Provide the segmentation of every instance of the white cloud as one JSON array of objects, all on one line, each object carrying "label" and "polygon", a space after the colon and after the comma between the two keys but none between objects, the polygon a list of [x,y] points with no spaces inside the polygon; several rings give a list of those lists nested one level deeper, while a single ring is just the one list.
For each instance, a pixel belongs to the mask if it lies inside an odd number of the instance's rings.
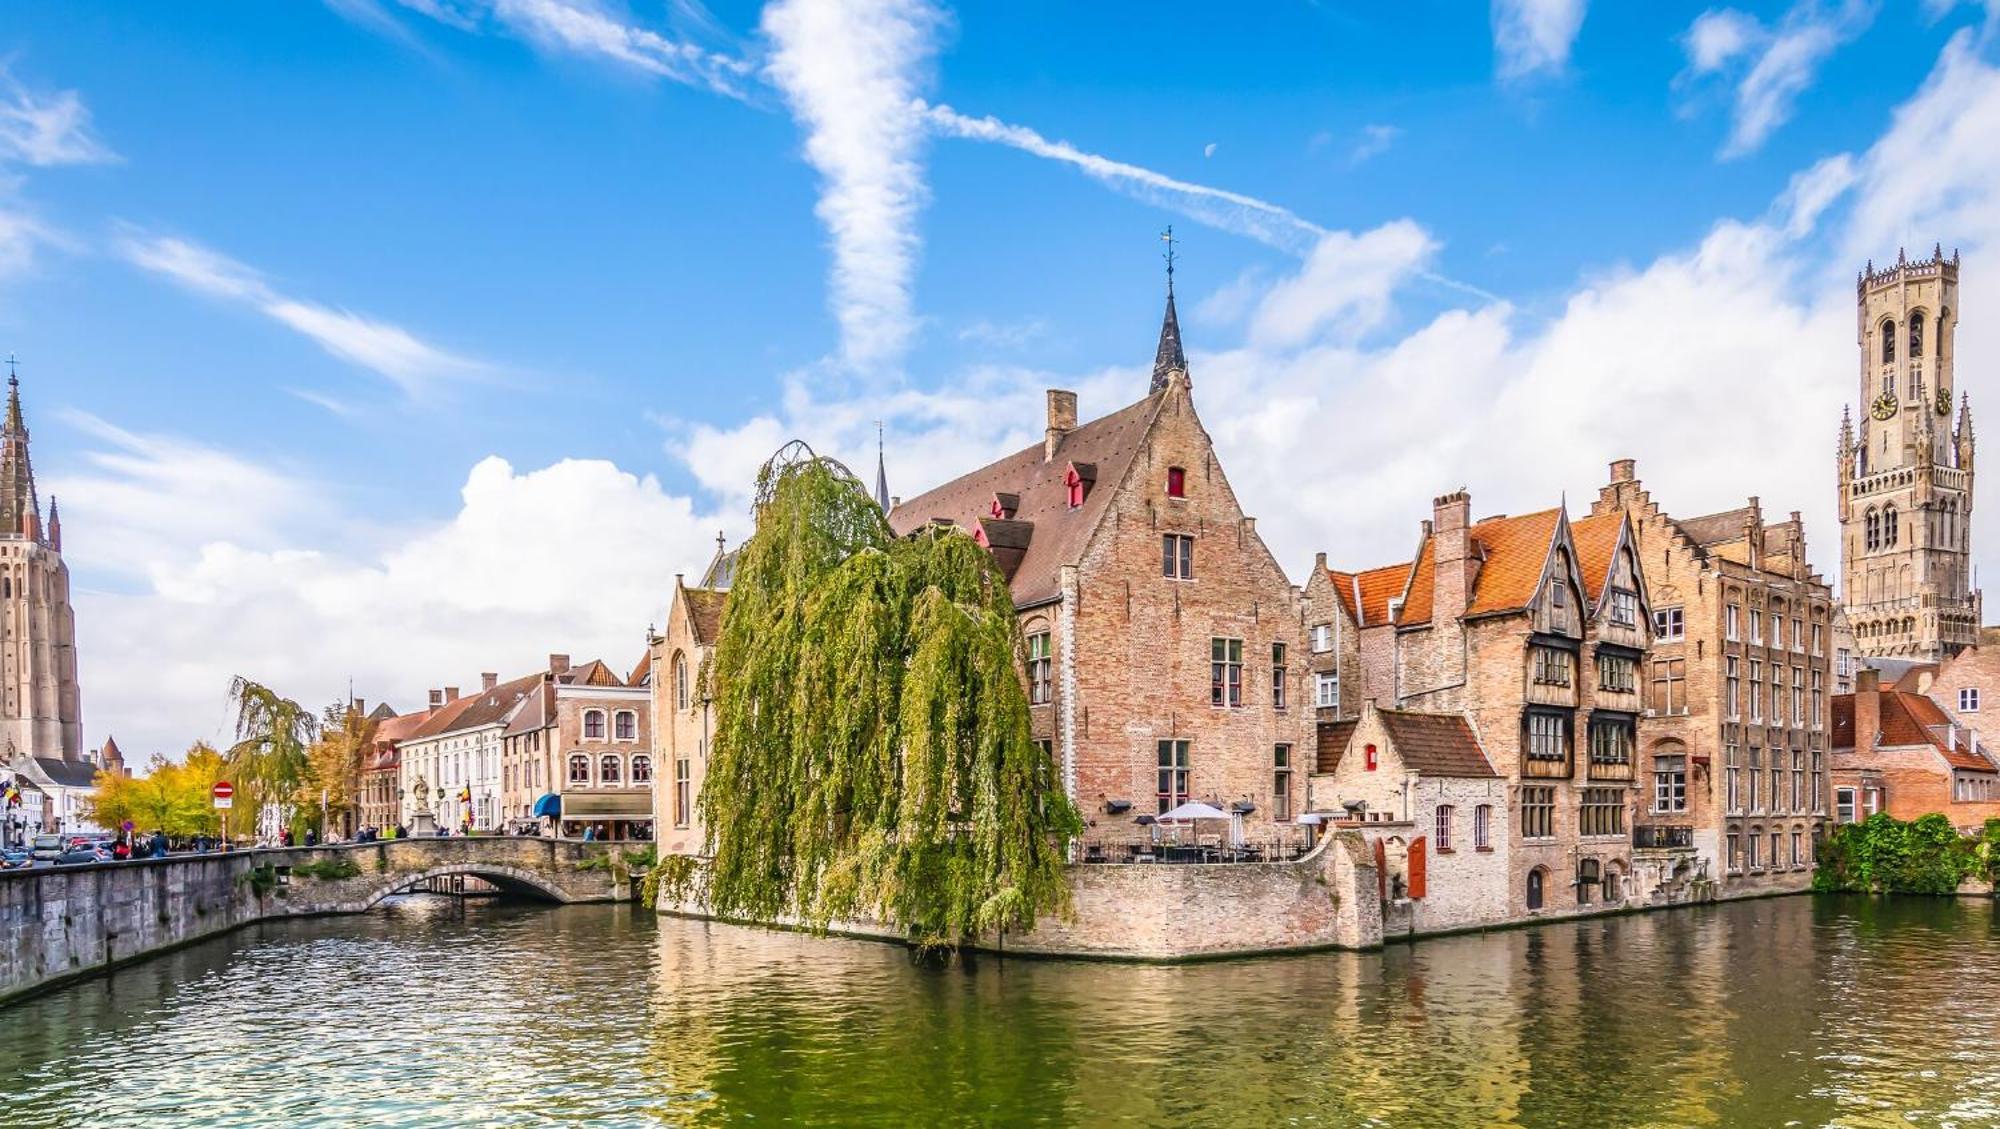
[{"label": "white cloud", "polygon": [[1499,77],[1505,80],[1517,80],[1541,73],[1559,74],[1566,69],[1574,43],[1585,17],[1588,0],[1493,0],[1491,8],[1492,31]]},{"label": "white cloud", "polygon": [[1401,219],[1357,236],[1344,232],[1330,233],[1309,256],[1299,272],[1269,287],[1250,318],[1249,341],[1260,347],[1291,348],[1324,337],[1350,342],[1380,325],[1388,309],[1391,295],[1417,273],[1438,247],[1434,240],[1416,223]]},{"label": "white cloud", "polygon": [[915,328],[911,290],[919,241],[915,219],[927,195],[922,158],[925,128],[914,108],[944,21],[943,14],[919,0],[862,0],[852,3],[781,0],[765,9],[761,26],[773,45],[766,71],[806,132],[805,155],[823,181],[816,211],[833,238],[833,309],[842,329],[844,360],[855,370],[897,366]]},{"label": "white cloud", "polygon": [[0,160],[18,161],[35,166],[101,163],[118,160],[117,156],[97,138],[92,130],[89,111],[76,91],[66,90],[47,95],[37,94],[18,82],[4,66],[0,66]]},{"label": "white cloud", "polygon": [[1403,132],[1399,127],[1385,124],[1371,124],[1363,127],[1360,137],[1350,152],[1349,165],[1358,165],[1388,150]]},{"label": "white cloud", "polygon": [[[97,736],[114,731],[129,750],[178,752],[194,737],[214,738],[224,729],[223,693],[232,674],[256,677],[314,706],[344,694],[350,675],[359,694],[406,709],[420,705],[431,686],[474,687],[484,669],[516,675],[539,668],[551,651],[604,660],[625,673],[641,656],[645,626],[661,622],[675,573],[699,571],[720,527],[741,535],[743,518],[702,515],[689,500],[602,461],[569,460],[526,473],[490,457],[470,469],[456,514],[443,521],[401,530],[371,529],[286,474],[182,441],[131,435],[97,424],[105,447],[86,474],[61,483],[70,554],[78,568],[124,572],[144,561],[136,586],[78,591],[78,624],[86,710]],[[233,522],[215,499],[248,485],[255,513]],[[191,495],[198,503],[193,526],[175,520]],[[288,508],[310,516],[310,524],[271,511]]]},{"label": "white cloud", "polygon": [[1307,253],[1329,231],[1278,205],[1244,194],[1185,181],[1145,168],[1082,150],[1066,141],[1051,141],[1033,129],[1000,121],[992,116],[973,117],[941,104],[922,107],[931,125],[945,135],[1000,144],[1040,157],[1074,166],[1100,182],[1158,206],[1166,207],[1210,226],[1244,236],[1299,255]]},{"label": "white cloud", "polygon": [[1203,156],[1206,158],[1212,158],[1218,147],[1216,143],[1212,142],[1206,144],[1203,148]]},{"label": "white cloud", "polygon": [[1778,202],[1777,211],[1783,218],[1786,234],[1794,238],[1803,237],[1814,228],[1823,212],[1847,192],[1856,179],[1855,162],[1850,154],[1843,153],[1823,159],[1792,177],[1785,192]]},{"label": "white cloud", "polygon": [[1797,0],[1774,28],[1767,28],[1754,17],[1733,9],[1708,10],[1696,19],[1682,39],[1688,66],[1679,82],[1706,76],[1733,76],[1735,87],[1732,101],[1730,134],[1720,153],[1725,159],[1743,156],[1758,150],[1773,132],[1790,120],[1799,96],[1811,87],[1823,62],[1839,47],[1859,36],[1872,22],[1876,9],[1875,0]]},{"label": "white cloud", "polygon": [[401,327],[347,311],[279,294],[256,270],[194,241],[132,230],[119,240],[119,251],[133,264],[201,293],[246,304],[315,342],[328,353],[388,378],[413,398],[427,394],[443,381],[475,376],[486,369],[482,364],[426,342]]}]

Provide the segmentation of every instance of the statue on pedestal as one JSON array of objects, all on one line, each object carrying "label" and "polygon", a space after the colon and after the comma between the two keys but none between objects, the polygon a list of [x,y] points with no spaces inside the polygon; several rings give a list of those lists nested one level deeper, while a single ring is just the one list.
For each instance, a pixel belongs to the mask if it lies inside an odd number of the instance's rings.
[{"label": "statue on pedestal", "polygon": [[424,777],[420,773],[413,787],[412,791],[415,807],[411,818],[409,830],[412,836],[435,836],[437,829],[437,822],[429,804],[430,789]]}]

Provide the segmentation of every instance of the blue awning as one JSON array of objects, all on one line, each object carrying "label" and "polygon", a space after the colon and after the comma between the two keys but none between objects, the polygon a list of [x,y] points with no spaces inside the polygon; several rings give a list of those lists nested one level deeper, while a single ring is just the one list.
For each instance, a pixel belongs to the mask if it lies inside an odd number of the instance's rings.
[{"label": "blue awning", "polygon": [[533,808],[533,815],[537,818],[560,818],[562,808],[561,797],[554,793],[547,793],[538,799]]}]

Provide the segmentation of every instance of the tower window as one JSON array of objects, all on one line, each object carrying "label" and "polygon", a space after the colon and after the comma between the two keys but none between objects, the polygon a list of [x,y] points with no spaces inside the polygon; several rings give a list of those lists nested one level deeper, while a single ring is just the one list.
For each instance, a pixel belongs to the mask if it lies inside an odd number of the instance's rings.
[{"label": "tower window", "polygon": [[1868,551],[1873,551],[1879,549],[1881,544],[1881,515],[1872,508],[1867,511],[1865,519],[1865,546]]},{"label": "tower window", "polygon": [[1920,311],[1911,313],[1908,323],[1909,340],[1908,347],[1908,355],[1912,358],[1918,358],[1923,356],[1923,334],[1925,322],[1924,315]]},{"label": "tower window", "polygon": [[1180,467],[1168,467],[1166,481],[1166,490],[1167,496],[1175,498],[1182,498],[1186,496],[1185,487],[1185,469]]},{"label": "tower window", "polygon": [[1891,504],[1884,507],[1882,514],[1882,544],[1886,547],[1895,547],[1898,541],[1898,516],[1895,507]]},{"label": "tower window", "polygon": [[1896,358],[1896,326],[1892,319],[1883,323],[1881,334],[1882,340],[1882,363],[1892,363]]}]

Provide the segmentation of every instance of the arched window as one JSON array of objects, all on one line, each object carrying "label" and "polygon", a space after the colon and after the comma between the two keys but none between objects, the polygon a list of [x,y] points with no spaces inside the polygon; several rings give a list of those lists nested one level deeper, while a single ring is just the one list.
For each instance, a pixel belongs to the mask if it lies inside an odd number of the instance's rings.
[{"label": "arched window", "polygon": [[650,784],[652,777],[651,759],[649,755],[639,754],[632,757],[631,770],[631,784],[636,785]]},{"label": "arched window", "polygon": [[589,758],[582,754],[573,754],[568,761],[568,783],[575,785],[588,785],[590,781],[590,767]]},{"label": "arched window", "polygon": [[1539,867],[1529,872],[1526,884],[1526,908],[1531,911],[1543,908],[1544,902],[1545,870]]},{"label": "arched window", "polygon": [[1882,343],[1882,363],[1892,363],[1896,357],[1895,343],[1896,339],[1896,326],[1893,320],[1888,320],[1883,323],[1881,331]]},{"label": "arched window", "polygon": [[1898,540],[1898,515],[1893,503],[1885,506],[1882,512],[1882,544],[1886,547],[1894,547]]},{"label": "arched window", "polygon": [[1923,346],[1923,336],[1925,321],[1922,311],[1911,312],[1908,322],[1909,341],[1908,346],[1908,355],[1912,358],[1919,358],[1924,355]]},{"label": "arched window", "polygon": [[1595,892],[1600,882],[1600,863],[1594,858],[1579,859],[1576,883],[1576,899],[1578,905],[1588,905],[1594,900]]},{"label": "arched window", "polygon": [[600,709],[591,709],[585,711],[583,715],[583,735],[585,739],[603,740],[606,732],[605,725],[605,712]]},{"label": "arched window", "polygon": [[681,710],[689,710],[691,703],[691,691],[688,666],[685,653],[677,651],[673,659],[673,672],[676,707]]},{"label": "arched window", "polygon": [[1867,551],[1873,551],[1880,548],[1880,537],[1881,533],[1880,514],[1872,507],[1867,510],[1865,518],[1865,542]]},{"label": "arched window", "polygon": [[622,758],[615,754],[603,754],[599,760],[599,784],[604,785],[614,785],[620,783],[622,776]]},{"label": "arched window", "polygon": [[615,739],[622,741],[632,741],[637,739],[637,716],[635,711],[627,710],[619,710],[614,717],[614,727],[613,731]]}]

